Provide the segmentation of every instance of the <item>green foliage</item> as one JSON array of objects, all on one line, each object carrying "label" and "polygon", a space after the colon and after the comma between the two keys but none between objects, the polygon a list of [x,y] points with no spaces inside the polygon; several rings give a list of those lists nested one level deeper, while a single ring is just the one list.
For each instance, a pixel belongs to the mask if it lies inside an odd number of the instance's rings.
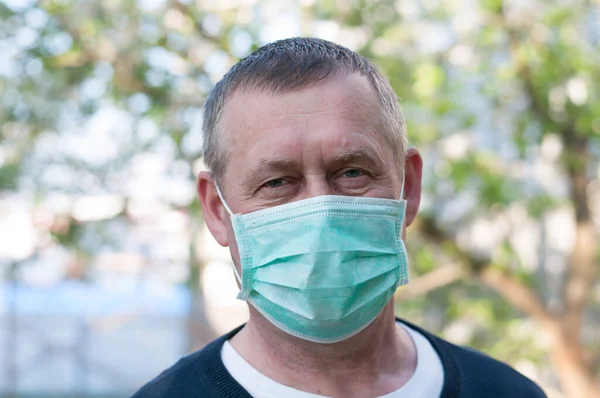
[{"label": "green foliage", "polygon": [[5,190],[11,190],[16,189],[18,181],[18,177],[20,172],[20,165],[17,163],[10,163],[0,167],[0,191]]}]

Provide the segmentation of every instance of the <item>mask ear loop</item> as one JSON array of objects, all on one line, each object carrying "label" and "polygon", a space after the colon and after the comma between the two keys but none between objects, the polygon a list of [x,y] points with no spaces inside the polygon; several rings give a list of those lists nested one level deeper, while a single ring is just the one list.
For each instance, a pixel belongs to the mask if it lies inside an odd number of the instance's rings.
[{"label": "mask ear loop", "polygon": [[[398,239],[405,257],[406,264],[408,264],[408,259],[406,256],[406,249],[404,241],[402,238],[402,232],[403,232],[406,220],[406,214],[407,200],[403,198],[404,194],[405,172],[405,167],[402,173],[402,182],[400,196],[399,200],[405,203],[403,204],[404,210],[402,216],[402,221],[400,226],[400,230]],[[406,281],[399,279],[396,284],[396,288],[409,282],[409,271],[407,267],[406,272]]]},{"label": "mask ear loop", "polygon": [[[404,200],[404,192],[405,174],[405,170],[403,170],[402,177],[401,189],[400,196],[399,200],[402,201],[407,202],[405,198]],[[400,234],[401,236],[402,232],[405,222],[406,212],[406,204],[404,204],[404,212],[402,220],[402,223],[400,227]]]},{"label": "mask ear loop", "polygon": [[229,207],[226,202],[217,183],[215,181],[215,185],[217,193],[224,207],[229,214],[231,216],[235,215],[234,214]]},{"label": "mask ear loop", "polygon": [[399,200],[404,200],[403,196],[404,194],[405,175],[405,170],[403,170],[402,178],[401,189],[400,196]]},{"label": "mask ear loop", "polygon": [[[215,181],[215,185],[217,193],[224,207],[228,213],[231,217],[235,215],[233,213],[231,210],[224,199],[221,191],[217,183]],[[240,284],[240,285],[243,283],[234,263],[232,261],[232,267],[236,278]]]}]

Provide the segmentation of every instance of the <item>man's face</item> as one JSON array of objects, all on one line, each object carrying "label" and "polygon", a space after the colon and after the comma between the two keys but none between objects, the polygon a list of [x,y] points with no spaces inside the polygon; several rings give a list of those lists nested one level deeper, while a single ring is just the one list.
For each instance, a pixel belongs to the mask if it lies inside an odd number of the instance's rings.
[{"label": "man's face", "polygon": [[[323,195],[344,195],[399,199],[402,181],[402,165],[384,136],[384,125],[379,107],[379,100],[367,79],[359,75],[340,76],[328,79],[306,88],[284,93],[248,92],[238,91],[227,101],[223,116],[221,144],[230,155],[220,186],[228,205],[234,213],[246,213],[307,198]],[[232,255],[237,266],[239,258],[233,230],[228,216],[222,206],[210,205],[211,187],[206,187],[204,195],[201,180],[199,188],[205,211],[216,213],[214,217],[207,215],[207,223],[219,243],[230,246]]]}]

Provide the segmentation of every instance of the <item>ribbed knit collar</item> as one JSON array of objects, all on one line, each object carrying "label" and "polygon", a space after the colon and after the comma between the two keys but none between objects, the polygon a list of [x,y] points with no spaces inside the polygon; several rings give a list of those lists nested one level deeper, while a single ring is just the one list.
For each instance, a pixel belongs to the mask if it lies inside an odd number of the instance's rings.
[{"label": "ribbed knit collar", "polygon": [[[203,349],[204,359],[200,364],[198,378],[199,384],[203,384],[210,387],[212,397],[251,398],[251,395],[239,384],[231,376],[224,365],[221,356],[221,350],[225,342],[237,334],[245,325],[241,325],[230,332],[218,338],[209,344]],[[423,335],[431,344],[439,356],[443,366],[444,372],[444,382],[440,398],[452,398],[459,397],[460,389],[460,371],[455,357],[450,347],[450,344],[424,330],[412,324],[401,319],[397,318],[397,321],[403,323]]]}]

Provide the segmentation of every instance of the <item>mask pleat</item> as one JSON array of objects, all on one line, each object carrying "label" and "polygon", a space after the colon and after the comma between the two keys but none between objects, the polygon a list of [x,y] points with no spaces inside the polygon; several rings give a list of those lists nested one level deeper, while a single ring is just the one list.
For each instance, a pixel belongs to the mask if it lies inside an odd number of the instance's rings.
[{"label": "mask pleat", "polygon": [[[259,267],[280,259],[302,254],[337,251],[370,252],[388,254],[395,254],[399,237],[395,235],[396,222],[389,219],[366,219],[350,220],[342,218],[316,219],[305,220],[302,224],[289,223],[272,229],[265,229],[248,235],[247,242],[252,247],[253,267]],[[281,237],[274,245],[273,238],[274,234]]]},{"label": "mask pleat", "polygon": [[254,270],[253,280],[299,289],[328,289],[356,286],[398,267],[398,259],[394,256],[373,252],[318,252],[289,257]]}]

